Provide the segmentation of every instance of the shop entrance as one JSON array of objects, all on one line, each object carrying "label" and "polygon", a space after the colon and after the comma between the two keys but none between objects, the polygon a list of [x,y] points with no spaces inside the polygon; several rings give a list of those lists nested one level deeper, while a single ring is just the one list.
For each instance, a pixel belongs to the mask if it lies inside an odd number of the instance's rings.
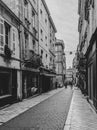
[{"label": "shop entrance", "polygon": [[9,83],[10,74],[8,73],[0,73],[0,97],[6,95],[10,94]]}]

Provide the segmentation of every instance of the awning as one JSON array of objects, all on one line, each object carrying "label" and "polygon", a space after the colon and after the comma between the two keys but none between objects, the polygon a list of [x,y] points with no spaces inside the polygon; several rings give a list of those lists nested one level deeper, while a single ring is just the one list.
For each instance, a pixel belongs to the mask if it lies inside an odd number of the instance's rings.
[{"label": "awning", "polygon": [[53,74],[49,74],[45,73],[40,73],[40,75],[41,75],[49,77],[55,77],[57,75]]},{"label": "awning", "polygon": [[25,68],[27,67],[21,69],[24,71],[27,71],[37,73],[41,72],[40,71],[39,69],[29,68]]}]

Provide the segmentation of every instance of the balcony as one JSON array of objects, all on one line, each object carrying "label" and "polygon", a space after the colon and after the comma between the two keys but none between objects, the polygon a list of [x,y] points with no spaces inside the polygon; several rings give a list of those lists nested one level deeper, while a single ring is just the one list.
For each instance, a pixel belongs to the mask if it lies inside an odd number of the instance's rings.
[{"label": "balcony", "polygon": [[53,72],[55,72],[56,67],[55,63],[50,63],[49,66],[50,66],[50,70]]},{"label": "balcony", "polygon": [[12,52],[11,51],[7,44],[4,46],[4,50],[5,58],[10,59],[11,57]]},{"label": "balcony", "polygon": [[24,66],[30,68],[35,68],[36,69],[43,65],[42,63],[42,59],[40,55],[36,54],[35,53],[35,52],[30,50],[30,54],[29,58],[25,59],[24,62]]},{"label": "balcony", "polygon": [[33,34],[35,38],[37,35],[37,31],[36,27],[33,27]]}]

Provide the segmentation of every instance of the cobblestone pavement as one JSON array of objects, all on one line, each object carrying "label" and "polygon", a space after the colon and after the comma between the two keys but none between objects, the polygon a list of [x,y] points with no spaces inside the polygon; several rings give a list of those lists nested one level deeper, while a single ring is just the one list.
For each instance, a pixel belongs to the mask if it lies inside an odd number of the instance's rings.
[{"label": "cobblestone pavement", "polygon": [[28,99],[23,100],[22,102],[16,103],[10,106],[5,108],[5,109],[0,110],[0,125],[1,125],[6,122],[22,113],[26,111],[30,108],[45,100],[50,97],[59,92],[63,90],[65,88],[60,88],[53,90],[46,93],[44,93],[36,97],[32,98],[32,97]]},{"label": "cobblestone pavement", "polygon": [[73,93],[73,97],[71,103],[70,109],[68,115],[65,125],[64,130],[97,130],[97,115],[93,108],[90,105],[87,101],[85,97],[84,97],[79,89],[75,88]]},{"label": "cobblestone pavement", "polygon": [[[72,92],[71,88],[68,87],[68,89],[62,88],[60,89],[63,91],[58,91],[57,89],[58,92],[49,98],[48,98],[40,103],[36,105],[33,107],[30,106],[28,110],[16,117],[0,126],[0,130],[63,130],[69,108],[71,99],[72,97]],[[22,108],[19,110],[23,109],[23,105]],[[31,102],[30,103],[31,105]]]}]

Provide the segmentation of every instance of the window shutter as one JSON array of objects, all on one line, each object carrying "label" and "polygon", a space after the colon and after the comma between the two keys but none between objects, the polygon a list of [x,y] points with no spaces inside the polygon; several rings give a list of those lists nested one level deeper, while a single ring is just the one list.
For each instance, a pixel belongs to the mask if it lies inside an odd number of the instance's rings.
[{"label": "window shutter", "polygon": [[28,18],[28,12],[27,7],[24,7],[24,15],[27,20]]},{"label": "window shutter", "polygon": [[15,55],[16,45],[16,30],[13,26],[11,29],[11,50],[12,50],[14,55]]},{"label": "window shutter", "polygon": [[0,17],[0,50],[4,50],[4,22],[3,18]]}]

